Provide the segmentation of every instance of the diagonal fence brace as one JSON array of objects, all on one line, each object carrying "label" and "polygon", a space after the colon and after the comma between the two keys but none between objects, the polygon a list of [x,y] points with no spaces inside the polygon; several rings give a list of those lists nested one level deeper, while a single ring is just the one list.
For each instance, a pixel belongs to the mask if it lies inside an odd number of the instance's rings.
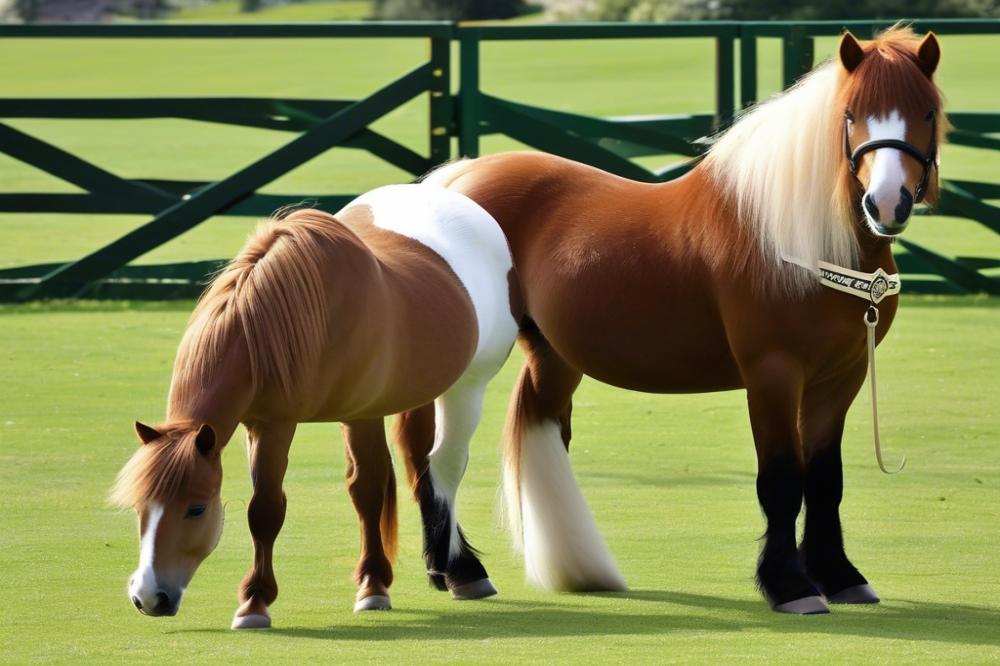
[{"label": "diagonal fence brace", "polygon": [[300,135],[295,139],[225,179],[212,184],[188,198],[169,207],[151,221],[77,261],[65,265],[43,277],[41,281],[18,291],[17,300],[45,298],[71,297],[81,292],[91,283],[108,275],[143,254],[196,226],[214,214],[250,195],[257,189],[349,138],[389,111],[402,105],[428,89],[432,79],[431,65],[425,64],[394,81],[363,100],[358,101],[326,118],[322,123]]}]

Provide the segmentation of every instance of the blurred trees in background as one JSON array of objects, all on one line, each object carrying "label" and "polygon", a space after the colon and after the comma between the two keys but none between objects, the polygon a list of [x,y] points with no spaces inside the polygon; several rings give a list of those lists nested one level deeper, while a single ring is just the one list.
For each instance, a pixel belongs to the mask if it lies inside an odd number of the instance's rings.
[{"label": "blurred trees in background", "polygon": [[[378,19],[431,19],[474,20],[511,18],[539,5],[545,7],[549,20],[656,21],[711,19],[721,20],[914,18],[927,17],[1000,17],[1000,0],[371,0],[371,17]],[[118,16],[142,19],[165,18],[173,9],[211,5],[219,0],[0,0],[0,21],[20,20],[29,22],[102,21]],[[311,0],[229,0],[233,11],[254,12],[279,5],[310,2]],[[312,0],[335,4],[335,0]]]},{"label": "blurred trees in background", "polygon": [[946,17],[1000,17],[1000,0],[550,0],[547,4],[552,18],[568,20],[651,21],[706,19],[722,20],[817,19],[882,19]]},{"label": "blurred trees in background", "polygon": [[430,19],[475,20],[511,18],[519,14],[524,8],[524,0],[374,0],[374,17],[381,19]]},{"label": "blurred trees in background", "polygon": [[95,22],[105,20],[114,15],[118,15],[141,19],[156,19],[172,8],[168,0],[0,0],[0,20],[19,20],[27,22]]}]

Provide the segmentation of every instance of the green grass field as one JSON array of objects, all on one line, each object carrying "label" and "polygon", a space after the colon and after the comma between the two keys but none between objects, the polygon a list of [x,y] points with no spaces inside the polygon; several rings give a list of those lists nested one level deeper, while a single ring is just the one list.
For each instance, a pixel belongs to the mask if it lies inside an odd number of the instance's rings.
[{"label": "green grass field", "polygon": [[[225,453],[228,524],[220,546],[194,579],[178,617],[158,620],[138,616],[125,597],[125,583],[139,556],[133,516],[104,506],[106,490],[136,444],[130,423],[161,418],[173,354],[192,303],[63,303],[0,307],[0,509],[0,661],[148,661],[513,662],[874,662],[974,663],[1000,660],[1000,560],[996,549],[1000,511],[1000,300],[907,296],[879,359],[884,439],[890,461],[908,455],[906,472],[887,478],[875,468],[865,394],[852,411],[845,440],[845,524],[849,552],[886,600],[876,608],[838,608],[828,617],[787,617],[770,613],[753,588],[752,575],[762,524],[754,493],[754,456],[742,393],[652,397],[585,382],[577,395],[572,456],[582,488],[632,588],[623,595],[553,595],[530,589],[495,516],[499,433],[518,355],[492,385],[459,503],[462,520],[501,593],[494,600],[460,603],[430,589],[424,578],[416,507],[401,500],[402,542],[390,614],[351,614],[359,528],[344,487],[342,445],[334,425],[305,425],[298,432],[286,484],[290,512],[277,546],[276,569],[282,594],[273,608],[275,629],[254,634],[228,632],[237,586],[251,558],[244,511],[250,490],[240,433]],[[421,41],[53,41],[6,40],[0,54],[5,96],[231,95],[360,96],[403,72],[426,53]],[[484,87],[495,94],[574,111],[615,115],[701,111],[711,108],[712,43],[657,41],[497,44],[484,47]],[[178,121],[16,121],[10,122],[126,176],[195,179],[223,177],[291,136]],[[0,266],[74,258],[144,221],[138,216],[0,215]],[[940,81],[954,110],[996,110],[995,39],[947,37]],[[313,161],[267,189],[282,193],[351,192],[407,177],[357,152],[338,150]],[[253,219],[217,218],[140,259],[149,262],[230,256],[241,245]],[[1000,255],[998,237],[969,222],[934,217],[917,219],[907,234],[947,254]],[[942,168],[947,176],[995,179],[1000,160],[987,153],[947,147]],[[379,123],[379,129],[423,151],[426,102],[419,100]],[[0,157],[0,191],[66,191],[66,185]],[[766,88],[777,87],[777,51],[771,43],[763,55]],[[489,137],[485,151],[512,148],[513,142]]]}]

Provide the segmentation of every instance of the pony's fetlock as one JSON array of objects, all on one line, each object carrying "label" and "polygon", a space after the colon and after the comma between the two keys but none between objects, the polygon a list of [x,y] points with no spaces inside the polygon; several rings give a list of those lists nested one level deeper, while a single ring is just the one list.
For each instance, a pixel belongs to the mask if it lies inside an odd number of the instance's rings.
[{"label": "pony's fetlock", "polygon": [[835,596],[846,589],[867,584],[867,580],[850,561],[842,551],[832,554],[817,548],[810,548],[807,544],[803,544],[800,553],[803,566],[807,576],[825,597]]}]

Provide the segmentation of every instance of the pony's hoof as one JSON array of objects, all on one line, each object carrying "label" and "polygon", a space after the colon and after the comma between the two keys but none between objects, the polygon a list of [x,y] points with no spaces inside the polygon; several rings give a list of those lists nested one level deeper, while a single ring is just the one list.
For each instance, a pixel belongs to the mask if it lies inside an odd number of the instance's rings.
[{"label": "pony's hoof", "polygon": [[489,578],[485,578],[476,581],[456,586],[451,589],[452,598],[456,600],[471,600],[487,598],[496,595],[497,591]]},{"label": "pony's hoof", "polygon": [[777,612],[802,615],[823,614],[829,613],[829,609],[821,596],[808,596],[802,598],[776,605],[773,610]]},{"label": "pony's hoof", "polygon": [[383,611],[392,609],[390,597],[385,595],[371,595],[356,602],[353,609],[355,613],[366,611]]},{"label": "pony's hoof", "polygon": [[231,627],[232,630],[251,629],[265,629],[271,627],[271,619],[269,615],[253,614],[249,614],[242,616],[238,615],[234,617]]},{"label": "pony's hoof", "polygon": [[880,602],[880,599],[875,591],[868,583],[849,587],[827,598],[827,601],[832,604],[875,604]]}]

